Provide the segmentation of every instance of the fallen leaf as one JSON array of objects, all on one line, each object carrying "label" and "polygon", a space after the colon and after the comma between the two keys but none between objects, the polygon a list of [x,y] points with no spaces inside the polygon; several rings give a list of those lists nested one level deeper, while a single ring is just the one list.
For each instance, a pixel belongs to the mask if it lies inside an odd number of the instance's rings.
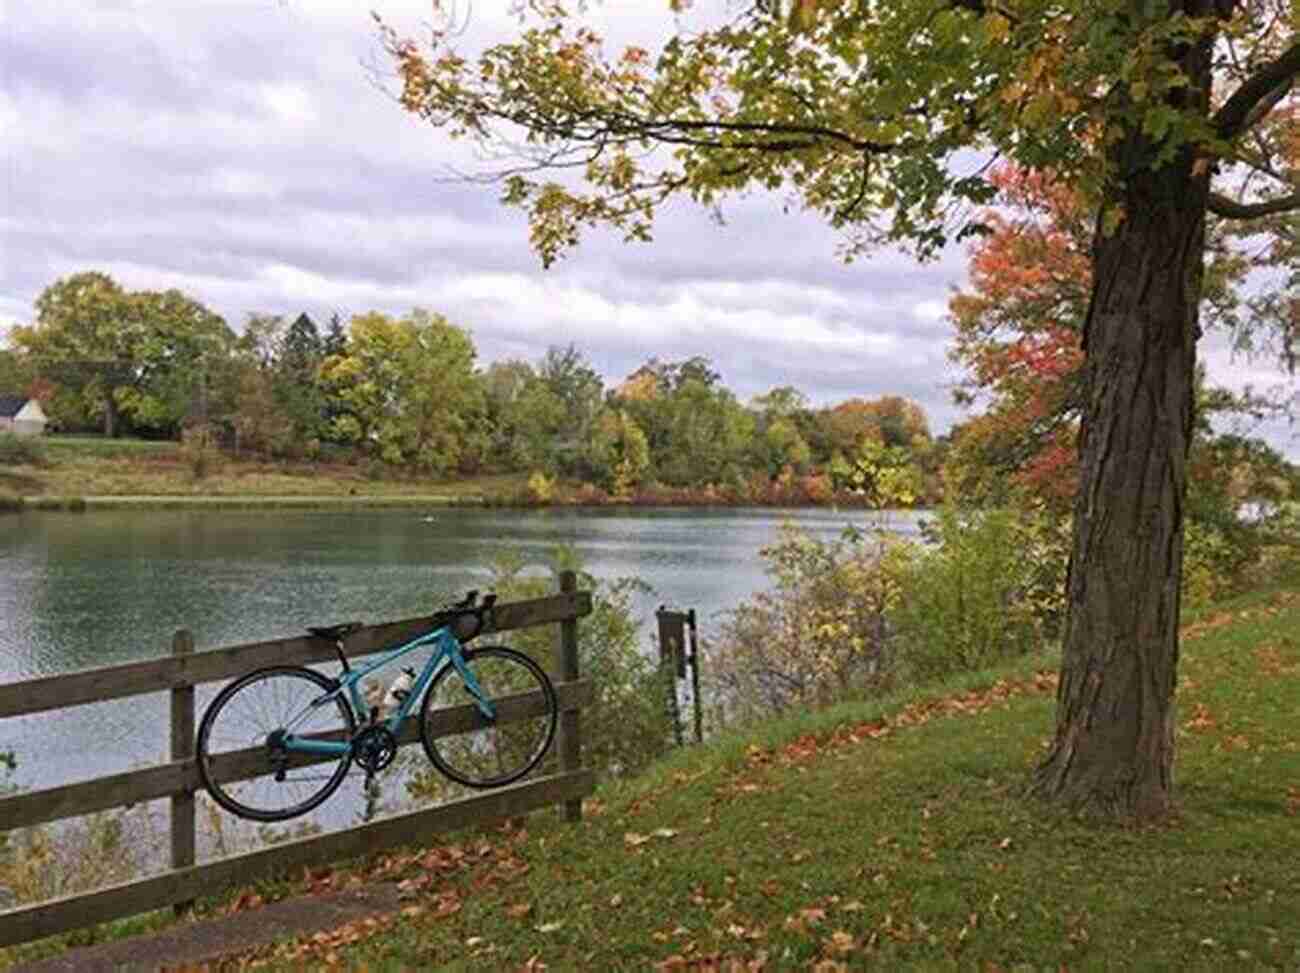
[{"label": "fallen leaf", "polygon": [[832,951],[842,954],[852,951],[855,947],[855,940],[853,936],[847,932],[841,930],[833,933],[829,941],[828,946]]},{"label": "fallen leaf", "polygon": [[545,923],[536,927],[537,931],[545,934],[554,932],[562,928],[564,925],[564,921],[554,921],[552,922]]}]

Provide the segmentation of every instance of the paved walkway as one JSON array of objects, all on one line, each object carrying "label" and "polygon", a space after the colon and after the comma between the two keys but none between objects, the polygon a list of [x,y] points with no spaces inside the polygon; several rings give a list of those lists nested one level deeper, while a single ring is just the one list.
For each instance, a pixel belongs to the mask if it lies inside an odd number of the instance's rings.
[{"label": "paved walkway", "polygon": [[116,971],[154,971],[170,967],[195,967],[240,952],[286,939],[333,929],[369,916],[394,913],[400,908],[398,888],[394,883],[376,883],[365,887],[327,894],[302,896],[216,918],[184,923],[157,933],[69,950],[55,957],[17,966],[13,970],[28,973],[112,973]]}]

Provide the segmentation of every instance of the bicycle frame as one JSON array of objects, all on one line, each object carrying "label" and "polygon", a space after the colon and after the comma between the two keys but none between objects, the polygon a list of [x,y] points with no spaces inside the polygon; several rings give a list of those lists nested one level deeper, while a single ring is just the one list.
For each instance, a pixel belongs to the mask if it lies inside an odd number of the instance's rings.
[{"label": "bicycle frame", "polygon": [[387,651],[377,659],[343,673],[336,681],[339,685],[327,693],[310,702],[306,708],[285,725],[282,743],[286,750],[334,756],[342,756],[352,751],[352,742],[325,741],[294,737],[292,730],[318,708],[331,703],[341,694],[346,693],[354,712],[362,714],[367,726],[370,711],[359,687],[365,677],[415,650],[431,645],[437,648],[417,677],[406,697],[394,712],[376,725],[385,727],[396,736],[402,723],[409,715],[435,675],[446,665],[454,666],[463,679],[480,711],[489,722],[495,719],[495,710],[490,701],[486,700],[473,674],[465,664],[460,643],[448,626],[443,626]]}]

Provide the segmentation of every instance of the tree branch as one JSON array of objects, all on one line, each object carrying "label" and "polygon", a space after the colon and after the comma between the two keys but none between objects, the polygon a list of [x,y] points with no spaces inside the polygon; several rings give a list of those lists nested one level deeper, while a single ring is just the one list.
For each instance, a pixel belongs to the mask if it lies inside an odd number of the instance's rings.
[{"label": "tree branch", "polygon": [[1263,66],[1252,76],[1242,83],[1214,115],[1212,122],[1221,137],[1227,139],[1236,137],[1256,122],[1289,92],[1295,76],[1300,73],[1300,42],[1296,42],[1275,60]]},{"label": "tree branch", "polygon": [[1300,191],[1292,195],[1255,203],[1241,203],[1217,193],[1210,193],[1208,201],[1208,210],[1218,216],[1233,219],[1251,219],[1293,211],[1300,210]]}]

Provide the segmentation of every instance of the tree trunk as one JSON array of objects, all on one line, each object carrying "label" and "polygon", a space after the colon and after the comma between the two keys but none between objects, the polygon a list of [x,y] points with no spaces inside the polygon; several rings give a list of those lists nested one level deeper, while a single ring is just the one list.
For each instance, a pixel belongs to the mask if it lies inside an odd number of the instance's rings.
[{"label": "tree trunk", "polygon": [[109,388],[105,397],[104,434],[107,438],[116,438],[118,430],[118,409],[114,396],[115,389]]},{"label": "tree trunk", "polygon": [[1033,782],[1036,794],[1072,808],[1137,820],[1158,818],[1170,811],[1173,797],[1174,713],[1187,457],[1193,418],[1194,368],[1202,276],[1208,175],[1198,170],[1190,150],[1156,170],[1151,163],[1155,147],[1138,134],[1114,149],[1119,178],[1109,195],[1108,204],[1122,206],[1122,220],[1109,236],[1098,226],[1093,249],[1093,289],[1084,329],[1087,387],[1080,446],[1080,486],[1075,506],[1073,544],[1067,582],[1068,601],[1054,741]]}]

